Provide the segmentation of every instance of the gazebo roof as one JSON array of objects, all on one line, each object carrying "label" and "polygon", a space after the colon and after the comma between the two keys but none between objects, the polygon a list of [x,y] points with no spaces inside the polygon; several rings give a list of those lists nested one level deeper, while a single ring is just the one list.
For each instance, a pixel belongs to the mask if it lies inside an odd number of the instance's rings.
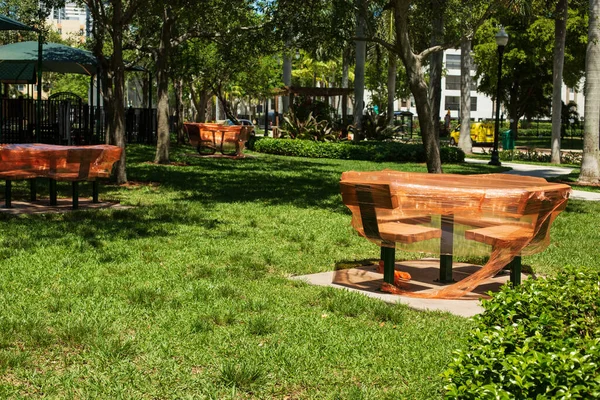
[{"label": "gazebo roof", "polygon": [[[95,75],[98,63],[96,58],[91,52],[56,43],[43,44],[42,51],[42,70],[46,72],[72,73],[90,75]],[[0,64],[30,64],[37,69],[38,53],[38,43],[34,41],[26,41],[0,46]],[[0,80],[5,79],[1,75]]]},{"label": "gazebo roof", "polygon": [[35,29],[24,24],[20,22],[3,15],[0,15],[0,30],[23,30],[34,31]]},{"label": "gazebo roof", "polygon": [[0,62],[0,82],[4,83],[13,84],[26,84],[35,83],[36,81],[35,71],[34,64],[28,63],[21,63],[17,64],[9,63],[4,63]]}]

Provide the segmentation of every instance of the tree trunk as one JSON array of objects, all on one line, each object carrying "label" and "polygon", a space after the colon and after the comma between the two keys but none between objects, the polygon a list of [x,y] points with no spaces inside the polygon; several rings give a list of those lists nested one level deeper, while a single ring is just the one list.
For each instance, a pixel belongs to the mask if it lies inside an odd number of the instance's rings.
[{"label": "tree trunk", "polygon": [[148,105],[148,100],[150,95],[150,91],[149,84],[147,77],[141,79],[142,85],[142,108],[146,108]]},{"label": "tree trunk", "polygon": [[[439,127],[440,115],[441,93],[441,83],[443,64],[443,52],[435,52],[430,55],[429,79],[429,99],[432,117],[435,128],[438,133],[435,139],[439,141]],[[443,41],[444,27],[443,11],[446,5],[446,0],[432,0],[431,5],[433,12],[431,46],[438,45]]]},{"label": "tree trunk", "polygon": [[175,122],[177,141],[178,144],[182,144],[185,143],[183,124],[183,111],[184,107],[183,100],[183,78],[176,78],[173,82],[175,93]]},{"label": "tree trunk", "polygon": [[114,124],[113,81],[112,73],[109,72],[108,69],[102,69],[101,81],[104,115],[104,122],[105,144],[116,144],[114,133]]},{"label": "tree trunk", "polygon": [[566,26],[568,14],[568,0],[559,0],[556,6],[555,25],[554,64],[553,67],[553,86],[552,109],[552,133],[551,156],[551,163],[560,164],[561,134],[561,126],[562,104],[561,96],[566,34]]},{"label": "tree trunk", "polygon": [[171,11],[169,6],[165,6],[162,17],[162,26],[156,64],[157,75],[157,147],[154,162],[158,164],[167,164],[170,162],[169,155],[169,143],[170,139],[169,124],[168,95],[168,87],[169,79],[168,68],[171,46],[171,34],[173,22]]},{"label": "tree trunk", "polygon": [[600,24],[599,20],[600,16],[600,0],[589,0],[589,17],[588,40],[586,58],[585,108],[584,132],[583,157],[578,182],[583,183],[594,183],[600,181],[600,152],[599,148],[600,144]]},{"label": "tree trunk", "polygon": [[471,74],[470,76],[472,62],[470,53],[471,49],[471,40],[464,36],[461,40],[461,86],[460,133],[458,147],[460,148],[467,154],[472,154],[472,143],[470,130],[471,124],[470,118],[471,106]]},{"label": "tree trunk", "polygon": [[397,56],[394,52],[389,52],[388,56],[389,58],[388,71],[387,90],[388,94],[387,103],[387,114],[388,124],[393,127],[394,121],[394,106],[396,87],[397,63]]},{"label": "tree trunk", "polygon": [[204,88],[201,88],[199,93],[195,90],[193,84],[191,84],[190,89],[192,96],[192,100],[197,112],[195,122],[206,122],[206,117],[207,105],[210,98],[210,91]]},{"label": "tree trunk", "polygon": [[113,52],[111,60],[113,75],[113,104],[114,108],[113,123],[113,133],[116,145],[122,148],[122,153],[121,158],[116,167],[116,177],[117,183],[122,184],[127,182],[126,167],[125,134],[125,116],[124,89],[125,75],[123,57],[123,50],[122,46],[123,42],[122,7],[122,1],[118,0],[113,2],[113,17],[112,35]]},{"label": "tree trunk", "polygon": [[[346,46],[342,52],[342,65],[341,88],[348,88],[349,84],[349,74],[350,52],[351,50],[349,46]],[[346,127],[346,119],[348,108],[348,95],[343,95],[341,99],[342,110],[341,113],[343,117],[343,122],[344,130]]]},{"label": "tree trunk", "polygon": [[344,88],[348,88],[349,82],[349,69],[350,59],[349,61],[350,55],[350,49],[349,47],[345,47],[342,54],[342,68],[341,87]]},{"label": "tree trunk", "polygon": [[[359,141],[362,131],[362,120],[364,105],[365,68],[366,54],[366,42],[363,40],[356,40],[356,59],[355,68],[354,91],[355,102],[354,103],[354,127],[355,125],[354,142]],[[356,0],[357,6],[357,16],[356,38],[364,38],[365,34],[365,29],[366,23],[364,13],[366,12],[365,7],[364,0]]]},{"label": "tree trunk", "polygon": [[[283,61],[283,84],[288,87],[291,86],[292,74],[292,59],[290,53],[289,55],[290,48],[286,46],[286,51],[284,52]],[[291,96],[287,95],[282,97],[283,105],[283,113],[285,114],[288,112],[290,104],[290,97]]]},{"label": "tree trunk", "polygon": [[408,29],[408,13],[410,0],[394,0],[394,9],[396,32],[397,39],[396,46],[397,51],[405,67],[410,89],[414,97],[420,125],[428,172],[433,173],[443,173],[442,169],[440,155],[438,129],[434,129],[432,114],[428,97],[428,88],[423,71],[421,58],[412,52]]}]

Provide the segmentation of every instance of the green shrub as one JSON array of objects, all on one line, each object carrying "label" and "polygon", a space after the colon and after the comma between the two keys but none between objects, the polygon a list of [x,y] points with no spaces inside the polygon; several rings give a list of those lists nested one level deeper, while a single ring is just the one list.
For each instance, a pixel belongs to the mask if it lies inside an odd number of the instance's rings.
[{"label": "green shrub", "polygon": [[[518,134],[519,138],[534,137],[545,137],[550,138],[552,135],[552,129],[531,128],[529,129],[519,129]],[[584,132],[580,129],[576,129],[566,128],[562,135],[564,137],[570,137],[572,136],[577,137],[581,137]]]},{"label": "green shrub", "polygon": [[[502,161],[528,161],[550,163],[551,161],[551,153],[539,152],[534,149],[527,149],[527,151],[504,150],[499,152],[499,156]],[[575,164],[573,165],[581,164],[582,157],[582,153],[576,152],[561,152],[561,163],[566,164]]]},{"label": "green shrub", "polygon": [[568,267],[556,277],[549,279],[529,279],[516,289],[505,287],[491,299],[483,302],[484,314],[475,317],[475,326],[469,334],[467,350],[458,351],[445,374],[448,381],[446,398],[474,399],[527,399],[572,398],[587,399],[600,397],[600,300],[600,271],[583,271]]},{"label": "green shrub", "polygon": [[[425,153],[422,145],[393,142],[374,142],[370,141],[360,142],[356,144],[351,142],[320,142],[300,140],[293,140],[264,138],[254,142],[254,150],[264,153],[300,157],[342,159],[376,161],[381,162],[387,161],[398,162],[425,162]],[[458,148],[450,147],[442,147],[440,151],[441,161],[445,163],[457,163],[464,162],[464,152]]]}]

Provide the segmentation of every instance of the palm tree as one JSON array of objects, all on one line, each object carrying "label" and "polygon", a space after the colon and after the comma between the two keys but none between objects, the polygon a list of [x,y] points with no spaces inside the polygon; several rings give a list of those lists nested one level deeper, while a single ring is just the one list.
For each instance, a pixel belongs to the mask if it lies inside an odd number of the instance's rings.
[{"label": "palm tree", "polygon": [[460,83],[461,93],[460,119],[461,123],[459,140],[458,145],[466,154],[472,154],[472,144],[470,132],[471,93],[471,67],[472,63],[471,50],[471,39],[467,36],[463,36],[461,39],[461,79]]},{"label": "palm tree", "polygon": [[[429,99],[432,117],[434,126],[437,132],[439,124],[441,97],[441,82],[443,66],[443,51],[438,51],[430,54],[429,59],[430,64],[429,71]],[[432,25],[431,46],[442,45],[444,40],[444,31],[445,27],[444,14],[447,4],[447,0],[431,0],[431,7],[433,12]]]},{"label": "palm tree", "polygon": [[[361,125],[362,113],[364,106],[365,69],[366,55],[366,41],[364,40],[365,36],[366,22],[366,0],[356,0],[356,8],[357,12],[356,17],[357,21],[356,32],[357,41],[356,42],[356,55],[354,87],[354,96],[355,100],[354,109],[354,125],[359,133],[362,127]],[[354,136],[354,140],[358,141],[360,135],[356,134]]]},{"label": "palm tree", "polygon": [[555,12],[555,36],[554,55],[553,78],[552,116],[552,133],[551,156],[551,163],[560,164],[561,132],[561,122],[562,102],[561,97],[565,48],[566,32],[566,28],[568,13],[568,0],[558,0]]},{"label": "palm tree", "polygon": [[589,0],[589,16],[588,39],[586,58],[585,108],[583,155],[580,174],[578,180],[581,183],[599,182],[600,178],[600,77],[600,0]]}]

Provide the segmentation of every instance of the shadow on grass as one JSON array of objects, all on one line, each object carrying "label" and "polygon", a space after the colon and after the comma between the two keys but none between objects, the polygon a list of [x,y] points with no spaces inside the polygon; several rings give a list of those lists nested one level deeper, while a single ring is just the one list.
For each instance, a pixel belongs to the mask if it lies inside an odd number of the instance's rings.
[{"label": "shadow on grass", "polygon": [[[170,235],[174,225],[181,224],[187,224],[212,229],[223,223],[215,218],[206,218],[194,213],[177,212],[176,209],[162,205],[119,210],[82,211],[58,214],[37,214],[22,216],[0,214],[0,227],[6,223],[5,236],[0,242],[7,251],[7,255],[0,251],[0,259],[5,258],[17,250],[26,250],[42,243],[66,243],[72,246],[74,238],[78,238],[92,247],[102,247],[103,240],[109,239],[133,240],[154,237],[166,237]],[[27,233],[22,236],[20,232]]]},{"label": "shadow on grass", "polygon": [[[346,208],[342,203],[339,188],[339,182],[342,172],[349,170],[379,170],[387,168],[418,172],[426,172],[425,164],[404,164],[322,159],[308,159],[259,155],[255,157],[235,160],[196,157],[190,147],[179,147],[172,158],[180,163],[171,166],[157,165],[147,162],[130,165],[128,171],[130,179],[151,182],[159,182],[162,187],[171,189],[180,193],[178,200],[203,202],[207,204],[229,202],[259,202],[266,205],[290,204],[302,208],[318,208],[347,213]],[[486,173],[493,171],[487,165],[469,164],[444,166],[446,172],[463,174]],[[148,149],[139,149],[144,150],[129,159],[138,161],[148,156]]]}]

